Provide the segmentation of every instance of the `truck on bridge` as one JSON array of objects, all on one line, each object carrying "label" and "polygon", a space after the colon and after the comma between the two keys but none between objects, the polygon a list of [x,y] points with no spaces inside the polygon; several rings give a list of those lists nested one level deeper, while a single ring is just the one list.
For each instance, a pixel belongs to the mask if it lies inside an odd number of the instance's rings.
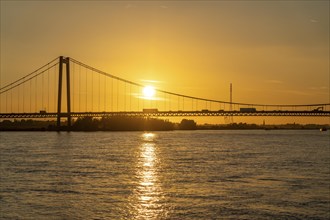
[{"label": "truck on bridge", "polygon": [[256,108],[240,108],[240,112],[256,112]]},{"label": "truck on bridge", "polygon": [[157,113],[158,111],[158,109],[156,108],[151,108],[149,109],[143,109],[143,113]]}]

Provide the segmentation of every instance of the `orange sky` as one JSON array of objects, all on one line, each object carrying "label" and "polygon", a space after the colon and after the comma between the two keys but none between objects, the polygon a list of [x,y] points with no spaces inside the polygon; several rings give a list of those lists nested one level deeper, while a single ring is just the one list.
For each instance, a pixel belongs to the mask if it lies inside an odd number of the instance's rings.
[{"label": "orange sky", "polygon": [[160,89],[189,95],[225,101],[229,101],[229,83],[233,83],[233,101],[237,102],[271,104],[294,104],[329,103],[329,1],[232,1],[144,1],[43,1],[1,1],[1,86],[21,77],[60,55],[69,56],[102,70],[141,84],[146,80],[155,80],[154,86]]}]

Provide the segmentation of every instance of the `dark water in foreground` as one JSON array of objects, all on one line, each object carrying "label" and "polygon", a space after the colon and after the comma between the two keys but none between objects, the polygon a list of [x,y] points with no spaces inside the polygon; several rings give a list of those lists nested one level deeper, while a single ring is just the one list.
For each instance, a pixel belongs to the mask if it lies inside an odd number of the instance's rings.
[{"label": "dark water in foreground", "polygon": [[0,132],[0,140],[1,166],[0,215],[2,219],[179,219],[330,219],[330,159],[329,132],[309,131],[261,131],[187,131],[140,133],[142,132],[93,132],[89,133],[21,132]]}]

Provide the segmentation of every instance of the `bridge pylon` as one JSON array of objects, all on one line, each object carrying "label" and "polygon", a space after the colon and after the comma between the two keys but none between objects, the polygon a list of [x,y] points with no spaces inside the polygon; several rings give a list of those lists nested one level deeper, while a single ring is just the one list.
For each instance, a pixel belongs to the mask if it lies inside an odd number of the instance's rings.
[{"label": "bridge pylon", "polygon": [[[69,130],[71,126],[71,108],[70,89],[70,58],[61,56],[59,58],[59,72],[58,91],[58,100],[57,119],[57,127],[59,131],[61,128],[61,118],[63,117],[67,117],[67,125]],[[67,111],[66,113],[62,113],[62,108],[61,103],[62,105],[62,93],[63,73],[63,69],[64,64],[66,67],[66,78],[67,104]]]}]

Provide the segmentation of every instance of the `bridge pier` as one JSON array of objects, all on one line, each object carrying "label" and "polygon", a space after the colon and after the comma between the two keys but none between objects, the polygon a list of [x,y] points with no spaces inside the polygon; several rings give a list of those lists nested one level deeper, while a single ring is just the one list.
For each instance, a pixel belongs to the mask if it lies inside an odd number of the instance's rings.
[{"label": "bridge pier", "polygon": [[61,130],[61,117],[63,117],[62,110],[62,105],[61,107],[62,101],[62,91],[63,71],[63,66],[65,63],[66,67],[66,76],[67,104],[67,112],[65,115],[67,118],[67,124],[68,130],[70,130],[71,124],[71,108],[70,89],[70,59],[69,57],[63,58],[65,57],[61,56],[59,58],[59,73],[58,92],[58,99],[57,118],[57,129],[60,130]]}]

